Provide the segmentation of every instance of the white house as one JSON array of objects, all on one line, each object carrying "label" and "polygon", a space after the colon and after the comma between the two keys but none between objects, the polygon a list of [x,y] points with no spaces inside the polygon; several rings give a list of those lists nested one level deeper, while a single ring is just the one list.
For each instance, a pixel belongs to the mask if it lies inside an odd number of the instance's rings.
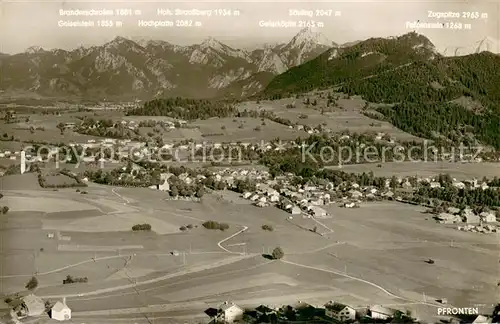
[{"label": "white house", "polygon": [[226,323],[232,323],[239,319],[243,316],[244,311],[242,308],[235,304],[231,302],[232,303],[225,301],[227,302],[225,302],[219,306],[219,312],[218,319]]},{"label": "white house", "polygon": [[482,212],[480,215],[480,217],[481,221],[487,223],[496,222],[496,217],[494,213],[490,212]]},{"label": "white house", "polygon": [[356,312],[352,307],[343,304],[330,301],[330,302],[324,305],[325,309],[325,315],[338,321],[344,321],[355,320]]},{"label": "white house", "polygon": [[438,182],[431,182],[430,185],[431,188],[440,188],[441,186],[442,185]]},{"label": "white house", "polygon": [[263,208],[263,207],[267,207],[268,205],[268,203],[266,202],[260,201],[258,201],[254,203],[255,206]]},{"label": "white house", "polygon": [[296,215],[301,214],[301,209],[299,207],[295,206],[294,206],[290,208],[289,211],[292,215]]},{"label": "white house", "polygon": [[310,212],[311,212],[314,217],[326,217],[328,215],[326,211],[323,209],[317,206],[309,206],[308,208]]},{"label": "white house", "polygon": [[452,224],[456,223],[461,222],[462,218],[458,215],[454,215],[449,213],[440,213],[436,218],[440,224]]},{"label": "white house", "polygon": [[269,201],[272,202],[278,202],[280,198],[279,195],[273,195],[269,197]]},{"label": "white house", "polygon": [[391,318],[394,314],[395,311],[391,309],[377,305],[370,307],[368,311],[368,315],[373,319],[378,319],[385,320]]},{"label": "white house", "polygon": [[247,192],[243,193],[242,197],[245,199],[249,199],[252,195],[252,193],[250,192]]},{"label": "white house", "polygon": [[487,317],[482,315],[478,315],[474,321],[473,320],[472,324],[487,324],[492,323],[492,318]]},{"label": "white house", "polygon": [[71,309],[67,306],[65,298],[64,297],[62,302],[58,301],[51,309],[51,318],[55,320],[62,321],[70,320],[71,318]]}]

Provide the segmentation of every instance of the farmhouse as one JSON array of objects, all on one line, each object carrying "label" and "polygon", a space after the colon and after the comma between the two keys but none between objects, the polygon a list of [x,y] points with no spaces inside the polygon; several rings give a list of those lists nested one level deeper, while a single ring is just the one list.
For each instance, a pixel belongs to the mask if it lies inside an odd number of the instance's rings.
[{"label": "farmhouse", "polygon": [[58,301],[51,309],[50,315],[52,319],[60,321],[70,320],[71,318],[71,309],[66,305],[66,301],[64,297],[62,302]]},{"label": "farmhouse", "polygon": [[482,212],[479,216],[482,222],[488,223],[495,222],[496,222],[496,217],[494,213],[490,212]]},{"label": "farmhouse", "polygon": [[360,199],[363,195],[360,191],[356,190],[351,190],[350,193],[352,198],[355,199]]},{"label": "farmhouse", "polygon": [[259,317],[262,316],[274,314],[277,312],[275,310],[270,308],[270,307],[264,305],[260,305],[255,309]]},{"label": "farmhouse", "polygon": [[244,310],[240,307],[234,303],[226,301],[220,305],[218,309],[210,308],[205,311],[206,314],[216,321],[220,321],[226,323],[232,323],[239,319],[243,316]]},{"label": "farmhouse", "polygon": [[444,224],[453,224],[459,222],[461,222],[461,217],[457,215],[455,215],[448,213],[441,213],[435,217],[437,219],[439,223]]},{"label": "farmhouse", "polygon": [[301,209],[299,207],[295,206],[292,207],[287,210],[293,215],[297,215],[301,213]]},{"label": "farmhouse", "polygon": [[325,309],[325,315],[338,321],[344,321],[355,320],[356,312],[352,307],[343,304],[330,301],[330,302],[324,305]]},{"label": "farmhouse", "polygon": [[245,199],[249,199],[252,195],[252,193],[250,192],[246,192],[242,194],[242,197]]},{"label": "farmhouse", "polygon": [[475,224],[480,223],[480,219],[478,215],[476,215],[473,213],[468,213],[464,215],[464,222],[468,223],[469,224]]},{"label": "farmhouse", "polygon": [[308,208],[311,213],[314,217],[325,217],[327,216],[327,212],[324,209],[317,206],[311,206]]},{"label": "farmhouse", "polygon": [[254,203],[255,206],[263,208],[261,207],[265,207],[269,206],[267,202],[263,201],[258,201]]},{"label": "farmhouse", "polygon": [[441,186],[442,185],[438,182],[430,182],[430,187],[433,188],[440,188]]},{"label": "farmhouse", "polygon": [[373,319],[377,319],[386,320],[394,316],[395,311],[391,309],[384,307],[376,305],[371,307],[368,310],[368,315]]},{"label": "farmhouse", "polygon": [[39,297],[33,294],[30,294],[22,298],[22,302],[18,309],[16,309],[16,312],[22,314],[21,317],[26,316],[39,316],[44,313],[45,309],[45,306],[43,300]]}]

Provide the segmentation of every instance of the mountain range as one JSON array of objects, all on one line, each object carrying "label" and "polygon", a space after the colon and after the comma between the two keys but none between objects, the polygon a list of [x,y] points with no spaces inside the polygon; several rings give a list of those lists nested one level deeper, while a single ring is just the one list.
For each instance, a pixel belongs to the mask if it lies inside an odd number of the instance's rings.
[{"label": "mountain range", "polygon": [[22,53],[11,55],[0,53],[0,92],[6,93],[27,92],[41,96],[52,97],[106,99],[148,99],[156,97],[175,96],[194,98],[247,97],[260,93],[268,94],[301,91],[324,85],[333,85],[345,82],[354,82],[358,77],[369,78],[382,72],[386,75],[393,69],[402,69],[404,65],[419,62],[431,63],[433,59],[496,50],[499,42],[491,38],[485,38],[468,47],[448,48],[438,51],[426,37],[413,33],[399,37],[375,38],[339,45],[330,41],[322,34],[307,28],[301,30],[287,43],[266,45],[250,50],[233,48],[211,37],[198,44],[181,46],[158,40],[132,40],[122,37],[118,37],[100,46],[82,47],[69,51],[60,49],[46,50],[39,47],[31,47]]},{"label": "mountain range", "polygon": [[275,45],[267,45],[251,51],[233,48],[211,37],[198,44],[187,46],[178,46],[165,41],[135,41],[122,37],[117,37],[111,41],[100,46],[82,47],[70,51],[59,49],[48,50],[38,47],[31,47],[23,53],[12,55],[0,54],[0,65],[1,75],[0,90],[4,92],[29,91],[44,96],[56,97],[61,96],[70,97],[117,98],[149,98],[157,96],[179,96],[195,98],[207,98],[221,96],[230,96],[239,97],[253,94],[263,89],[275,76],[316,57],[336,44],[332,43],[322,34],[306,28],[301,31],[287,43]]}]

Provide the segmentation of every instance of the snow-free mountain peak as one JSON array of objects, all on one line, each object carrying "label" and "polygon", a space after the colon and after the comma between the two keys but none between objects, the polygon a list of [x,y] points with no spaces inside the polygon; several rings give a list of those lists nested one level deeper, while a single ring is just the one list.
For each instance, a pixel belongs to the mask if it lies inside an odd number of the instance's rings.
[{"label": "snow-free mountain peak", "polygon": [[129,50],[137,52],[142,50],[144,48],[136,42],[133,41],[124,37],[118,36],[112,40],[104,45],[105,50],[106,49],[120,49]]},{"label": "snow-free mountain peak", "polygon": [[225,47],[229,47],[228,46],[222,43],[213,37],[207,37],[200,45],[200,47],[203,49],[212,48],[213,50],[220,51],[224,51]]},{"label": "snow-free mountain peak", "polygon": [[297,45],[309,43],[313,43],[317,45],[322,45],[330,47],[336,45],[328,39],[323,33],[314,31],[313,29],[308,27],[309,28],[304,28],[299,31],[295,37],[293,37],[289,44],[292,45]]},{"label": "snow-free mountain peak", "polygon": [[304,28],[297,33],[292,39],[291,41],[279,48],[280,56],[281,60],[284,62],[286,67],[289,68],[303,63],[319,55],[333,46],[337,45],[330,41],[321,33],[317,32],[310,28]]}]

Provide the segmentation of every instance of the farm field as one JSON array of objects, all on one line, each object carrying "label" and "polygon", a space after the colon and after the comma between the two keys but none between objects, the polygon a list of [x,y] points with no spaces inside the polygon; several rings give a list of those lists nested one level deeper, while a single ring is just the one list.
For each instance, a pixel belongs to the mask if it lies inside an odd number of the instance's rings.
[{"label": "farm field", "polygon": [[[307,106],[302,103],[303,99],[288,98],[274,101],[247,102],[241,103],[238,107],[239,111],[246,111],[264,110],[272,112],[278,116],[300,124],[315,127],[322,124],[336,132],[347,130],[354,133],[377,132],[388,134],[400,140],[419,140],[419,138],[404,132],[394,127],[390,123],[372,119],[362,114],[361,110],[365,104],[364,100],[355,98],[347,99],[339,99],[338,104],[340,108],[335,108],[330,111],[324,111],[322,115],[320,110],[311,105]],[[318,106],[321,106],[321,102],[327,100],[311,94],[310,96],[311,100],[318,99]],[[295,108],[286,108],[291,104],[295,104]],[[307,118],[301,118],[301,116],[307,116]]]},{"label": "farm field", "polygon": [[19,121],[16,123],[2,124],[2,134],[7,134],[23,141],[30,142],[28,141],[55,143],[70,143],[68,142],[83,143],[91,139],[95,139],[97,137],[80,134],[70,131],[65,131],[62,135],[60,130],[56,128],[59,123],[76,122],[80,121],[76,117],[82,114],[64,113],[59,116],[55,115],[19,115]]},{"label": "farm field", "polygon": [[[37,294],[53,300],[65,294],[78,319],[91,318],[103,311],[108,316],[136,317],[137,311],[127,310],[145,304],[163,306],[150,311],[160,316],[179,318],[188,314],[198,318],[207,305],[214,306],[222,300],[231,300],[242,305],[254,306],[263,303],[276,306],[303,300],[316,306],[333,299],[360,306],[368,304],[404,304],[425,316],[433,316],[434,307],[423,304],[423,295],[430,305],[438,298],[447,298],[453,305],[484,304],[493,299],[498,241],[489,235],[478,236],[437,225],[414,206],[383,203],[364,204],[358,209],[348,209],[330,206],[328,210],[332,217],[319,220],[322,225],[301,216],[293,217],[300,227],[290,222],[287,214],[273,207],[259,208],[236,200],[240,198],[228,193],[221,196],[208,193],[200,203],[164,200],[163,193],[146,189],[129,189],[90,185],[88,195],[80,195],[72,190],[52,191],[6,191],[4,199],[12,205],[12,215],[3,218],[4,243],[1,262],[9,264],[0,275],[5,294],[20,291],[31,274],[38,272],[40,286]],[[134,233],[123,224],[125,218],[135,213],[154,226],[152,232]],[[231,226],[228,231],[208,230],[200,225],[207,220],[226,222]],[[286,253],[283,261],[271,261],[261,257],[280,245]],[[160,222],[172,223],[172,229],[191,224],[193,228],[185,232],[162,232]],[[89,278],[86,284],[61,285],[67,275]],[[306,229],[315,226],[323,230],[323,225],[332,230],[321,236]],[[271,232],[260,229],[264,223],[275,229]],[[18,210],[30,200],[30,211]],[[436,260],[436,264],[430,266],[423,261],[429,258]],[[39,192],[43,197],[33,197],[34,192]],[[189,306],[175,306],[189,301]],[[37,198],[48,202],[45,207]],[[54,238],[47,238],[48,233],[54,233]],[[178,256],[172,255],[172,251],[178,251]],[[105,204],[108,209],[99,211]]]},{"label": "farm field", "polygon": [[391,177],[393,175],[404,177],[409,176],[432,177],[441,174],[449,174],[453,177],[460,180],[481,179],[484,177],[491,178],[500,175],[500,163],[468,163],[438,162],[430,161],[426,162],[420,161],[414,162],[388,162],[382,163],[379,168],[377,163],[344,165],[341,167],[328,167],[328,168],[341,170],[341,171],[353,173],[372,172],[377,176]]},{"label": "farm field", "polygon": [[307,132],[291,129],[287,126],[268,120],[264,120],[257,118],[242,117],[240,118],[214,118],[207,120],[195,122],[193,125],[198,127],[202,136],[201,140],[213,142],[227,142],[228,140],[234,142],[259,143],[262,141],[269,141],[276,138],[284,140],[293,140],[297,138],[306,136]]}]

